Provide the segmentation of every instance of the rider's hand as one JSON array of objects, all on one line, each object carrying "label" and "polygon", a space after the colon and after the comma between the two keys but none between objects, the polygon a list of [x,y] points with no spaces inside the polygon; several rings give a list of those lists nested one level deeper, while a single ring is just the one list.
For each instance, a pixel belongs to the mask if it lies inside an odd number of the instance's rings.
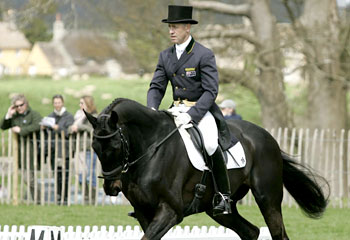
[{"label": "rider's hand", "polygon": [[175,115],[175,117],[179,115],[180,113],[179,109],[175,108],[171,108],[166,111],[170,112],[174,117]]},{"label": "rider's hand", "polygon": [[181,125],[185,125],[189,123],[191,120],[191,116],[187,113],[181,113],[175,118],[175,122],[177,126]]}]

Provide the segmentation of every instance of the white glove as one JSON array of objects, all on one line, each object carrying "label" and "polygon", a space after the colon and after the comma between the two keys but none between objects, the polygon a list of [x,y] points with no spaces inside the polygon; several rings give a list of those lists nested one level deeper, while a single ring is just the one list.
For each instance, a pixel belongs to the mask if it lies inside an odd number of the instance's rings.
[{"label": "white glove", "polygon": [[166,111],[170,112],[173,116],[177,117],[180,113],[181,112],[177,109],[175,108],[171,108]]},{"label": "white glove", "polygon": [[189,123],[191,120],[191,116],[187,113],[181,113],[175,118],[175,122],[177,126],[181,125],[185,125]]}]

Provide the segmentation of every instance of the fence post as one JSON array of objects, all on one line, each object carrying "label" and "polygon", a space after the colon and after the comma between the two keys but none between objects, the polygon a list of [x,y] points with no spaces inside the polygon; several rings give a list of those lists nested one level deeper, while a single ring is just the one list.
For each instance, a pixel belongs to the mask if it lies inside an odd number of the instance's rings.
[{"label": "fence post", "polygon": [[72,169],[74,168],[73,150],[73,138],[72,134],[70,135],[69,136],[69,156],[68,173],[68,188],[67,205],[70,206],[72,201],[71,191],[71,187],[73,175]]},{"label": "fence post", "polygon": [[13,158],[13,205],[17,206],[18,204],[18,159],[19,161],[18,154],[18,135],[15,133],[13,133],[12,142],[13,150],[12,148]]},{"label": "fence post", "polygon": [[[40,176],[41,180],[40,191],[40,202],[42,206],[45,205],[45,181],[44,172],[45,154],[45,140],[44,131],[42,130],[40,130],[40,146],[41,144],[40,153]],[[49,200],[48,198],[48,202],[49,204]],[[47,160],[50,161],[50,159]],[[48,184],[50,184],[49,181]]]},{"label": "fence post", "polygon": [[345,176],[344,171],[344,161],[345,163],[344,155],[345,157],[344,150],[344,139],[345,131],[343,128],[340,133],[340,137],[339,156],[339,164],[338,169],[339,167],[339,200],[340,208],[343,208],[344,190],[344,181],[343,181]]},{"label": "fence post", "polygon": [[61,198],[60,205],[64,205],[64,201],[66,197],[65,195],[66,191],[66,154],[66,144],[65,133],[63,129],[61,132],[61,151],[62,157],[61,155],[62,160],[61,177],[62,181],[61,182],[61,194],[60,192]]}]

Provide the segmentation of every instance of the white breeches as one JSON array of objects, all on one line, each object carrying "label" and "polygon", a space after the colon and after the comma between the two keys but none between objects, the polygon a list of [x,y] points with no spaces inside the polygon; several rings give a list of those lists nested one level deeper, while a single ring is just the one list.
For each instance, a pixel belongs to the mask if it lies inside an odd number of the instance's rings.
[{"label": "white breeches", "polygon": [[[218,132],[216,122],[212,114],[208,111],[200,121],[198,124],[198,128],[199,128],[202,134],[205,147],[206,150],[209,156],[213,155],[216,150],[218,147]],[[176,115],[176,112],[187,112],[190,108],[191,107],[181,106],[175,106],[168,110],[174,114],[172,115]]]}]

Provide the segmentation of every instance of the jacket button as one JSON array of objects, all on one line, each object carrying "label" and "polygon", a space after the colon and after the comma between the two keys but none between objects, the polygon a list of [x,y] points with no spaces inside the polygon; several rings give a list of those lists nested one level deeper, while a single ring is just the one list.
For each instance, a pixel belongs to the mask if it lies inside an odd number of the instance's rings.
[{"label": "jacket button", "polygon": [[186,88],[183,88],[184,91],[186,91]]},{"label": "jacket button", "polygon": [[184,74],[181,74],[182,77],[184,77]]},{"label": "jacket button", "polygon": [[173,73],[174,78],[176,75],[176,73]]},{"label": "jacket button", "polygon": [[176,86],[175,89],[178,89],[178,86]]}]

